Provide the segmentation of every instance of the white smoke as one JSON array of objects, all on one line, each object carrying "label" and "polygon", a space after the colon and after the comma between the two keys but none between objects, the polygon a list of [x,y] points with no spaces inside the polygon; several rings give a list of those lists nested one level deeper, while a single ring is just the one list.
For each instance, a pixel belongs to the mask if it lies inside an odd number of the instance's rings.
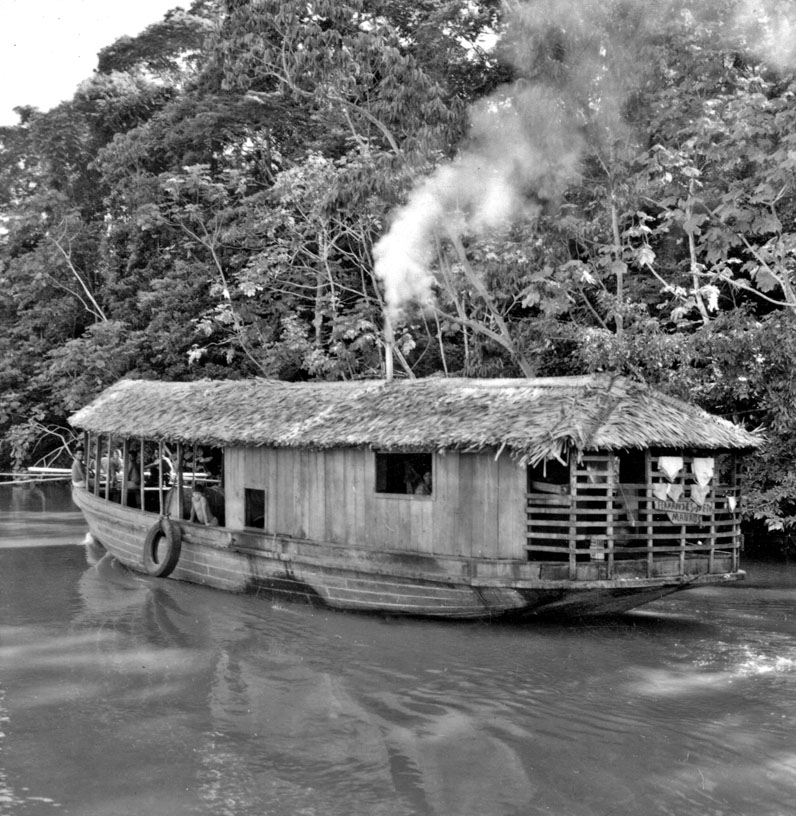
[{"label": "white smoke", "polygon": [[517,218],[536,214],[540,202],[554,197],[576,171],[580,145],[577,131],[567,119],[566,111],[550,93],[538,88],[526,87],[509,94],[504,89],[472,109],[467,145],[451,162],[441,166],[412,191],[406,204],[395,213],[390,229],[374,247],[375,271],[384,284],[385,296],[390,316],[395,320],[406,303],[413,302],[422,307],[432,303],[435,279],[431,269],[437,238],[486,235],[509,224]]},{"label": "white smoke", "polygon": [[773,67],[783,71],[793,70],[796,66],[796,4],[791,0],[741,0],[738,5],[734,22],[744,45],[759,58]]},{"label": "white smoke", "polygon": [[[412,191],[406,204],[395,212],[389,229],[374,248],[375,272],[384,285],[388,316],[394,323],[409,302],[425,307],[432,303],[435,278],[433,271],[437,241],[467,235],[480,238],[519,219],[533,215],[540,201],[554,199],[577,174],[582,143],[579,133],[584,118],[574,119],[579,106],[586,104],[607,145],[613,140],[632,141],[620,112],[630,90],[642,88],[644,42],[681,20],[691,25],[709,27],[727,48],[742,47],[779,68],[796,67],[796,0],[737,0],[734,13],[722,19],[712,0],[527,0],[513,4],[513,16],[505,28],[504,42],[521,74],[532,75],[535,48],[552,29],[581,42],[580,50],[566,54],[559,85],[504,88],[471,110],[468,143],[451,162],[440,167]],[[612,15],[622,21],[622,28],[611,27]]]}]

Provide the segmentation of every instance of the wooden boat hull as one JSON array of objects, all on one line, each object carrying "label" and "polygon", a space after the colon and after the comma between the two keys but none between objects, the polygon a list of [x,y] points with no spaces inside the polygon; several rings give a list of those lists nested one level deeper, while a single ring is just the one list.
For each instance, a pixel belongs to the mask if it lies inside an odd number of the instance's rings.
[{"label": "wooden boat hull", "polygon": [[[203,525],[181,520],[172,522],[180,527],[182,543],[180,558],[170,578],[235,592],[261,594],[270,598],[306,602],[341,610],[454,619],[481,619],[507,616],[615,614],[691,587],[735,581],[745,576],[741,570],[730,571],[730,562],[714,564],[714,571],[684,575],[662,573],[651,578],[635,576],[628,570],[625,576],[604,581],[596,569],[591,580],[565,580],[548,569],[549,578],[543,577],[541,565],[496,560],[429,556],[408,552],[374,551],[348,546]],[[122,563],[135,571],[144,572],[144,543],[148,532],[160,521],[158,515],[110,502],[82,489],[74,489],[72,497],[87,521],[91,535]]]}]

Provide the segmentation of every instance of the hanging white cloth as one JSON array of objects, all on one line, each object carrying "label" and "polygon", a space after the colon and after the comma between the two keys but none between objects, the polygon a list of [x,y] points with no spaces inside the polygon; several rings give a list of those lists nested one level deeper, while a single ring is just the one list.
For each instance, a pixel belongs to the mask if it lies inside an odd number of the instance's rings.
[{"label": "hanging white cloth", "polygon": [[676,502],[680,499],[683,493],[683,486],[678,483],[674,483],[668,486],[668,495],[671,500]]},{"label": "hanging white cloth", "polygon": [[734,512],[736,507],[736,497],[731,495],[727,497],[727,504],[730,512]]},{"label": "hanging white cloth", "polygon": [[670,482],[674,481],[682,470],[684,465],[683,458],[675,456],[663,456],[658,459],[658,468],[666,477]]},{"label": "hanging white cloth", "polygon": [[711,481],[713,476],[715,464],[714,459],[709,456],[704,458],[694,458],[692,464],[692,468],[695,480],[699,486],[707,486]]},{"label": "hanging white cloth", "polygon": [[653,495],[658,499],[662,501],[666,501],[668,494],[668,487],[670,486],[663,482],[653,483]]},{"label": "hanging white cloth", "polygon": [[699,506],[703,505],[709,492],[709,487],[707,486],[693,484],[691,488],[691,498],[694,503]]}]

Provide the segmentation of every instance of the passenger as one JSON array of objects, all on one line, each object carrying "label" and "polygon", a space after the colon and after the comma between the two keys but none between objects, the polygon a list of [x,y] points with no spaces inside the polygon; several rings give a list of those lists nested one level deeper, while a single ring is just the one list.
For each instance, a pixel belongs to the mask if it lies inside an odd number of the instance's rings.
[{"label": "passenger", "polygon": [[210,476],[212,472],[212,459],[206,453],[202,447],[196,449],[196,456],[194,466],[194,472],[197,474],[201,474],[204,476]]},{"label": "passenger", "polygon": [[163,485],[171,485],[175,483],[176,479],[176,470],[172,461],[168,453],[164,453],[162,458],[163,478]]},{"label": "passenger", "polygon": [[79,447],[74,454],[71,469],[71,479],[73,487],[86,488],[86,482],[84,466],[84,451]]},{"label": "passenger", "polygon": [[128,459],[126,467],[125,479],[127,488],[127,506],[140,507],[140,471],[138,466],[137,455],[133,450],[128,453]]},{"label": "passenger", "polygon": [[403,475],[403,479],[406,493],[411,494],[415,492],[416,486],[420,479],[418,474],[409,462],[404,462]]},{"label": "passenger", "polygon": [[156,487],[159,482],[159,476],[162,471],[162,486],[167,487],[173,483],[174,479],[175,470],[170,458],[164,453],[159,463],[157,460],[148,466],[149,476],[146,483]]},{"label": "passenger", "polygon": [[431,475],[430,471],[426,471],[419,482],[414,491],[416,495],[431,495],[432,490],[431,489],[432,482],[431,481]]},{"label": "passenger", "polygon": [[119,479],[122,468],[122,457],[121,450],[118,449],[114,450],[107,463],[107,476],[110,487],[114,489],[117,479]]},{"label": "passenger", "polygon": [[194,486],[191,498],[191,505],[190,522],[194,521],[207,526],[218,526],[218,520],[212,513],[205,491],[204,485],[198,484]]}]

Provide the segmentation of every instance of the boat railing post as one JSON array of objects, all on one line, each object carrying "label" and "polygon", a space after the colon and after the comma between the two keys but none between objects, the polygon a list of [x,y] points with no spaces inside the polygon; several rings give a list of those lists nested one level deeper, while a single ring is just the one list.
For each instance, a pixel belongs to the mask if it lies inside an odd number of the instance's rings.
[{"label": "boat railing post", "polygon": [[714,475],[711,480],[711,488],[709,498],[711,504],[710,523],[709,542],[708,565],[708,573],[713,573],[715,566],[715,553],[717,537],[716,510],[717,495],[716,490],[718,481],[717,476],[714,471]]},{"label": "boat railing post", "polygon": [[183,480],[183,457],[184,451],[182,443],[178,441],[177,446],[176,458],[177,498],[178,513],[177,516],[181,520],[183,517],[183,497],[184,493]]},{"label": "boat railing post", "polygon": [[123,441],[122,454],[121,477],[121,496],[120,501],[122,506],[127,506],[128,487],[127,484],[127,475],[129,464],[130,449],[129,438],[125,437]]},{"label": "boat railing post", "polygon": [[145,440],[143,436],[139,440],[139,505],[141,510],[145,510],[145,499],[146,495],[145,490],[146,485],[145,474]]},{"label": "boat railing post", "polygon": [[102,446],[102,433],[97,433],[96,437],[94,465],[94,493],[98,498],[100,495],[100,482],[101,468]]},{"label": "boat railing post", "polygon": [[[101,474],[104,469],[104,486],[100,485],[100,491],[106,501],[109,499],[109,479],[110,461],[112,438],[110,434],[107,437],[107,455],[103,455],[100,461]],[[103,463],[107,458],[107,464]]]},{"label": "boat railing post", "polygon": [[84,468],[85,490],[90,490],[90,470],[89,466],[91,455],[91,436],[89,432],[84,430],[82,434],[82,447],[84,454],[84,460],[83,464]]},{"label": "boat railing post", "polygon": [[610,580],[613,576],[614,542],[615,531],[614,528],[614,499],[617,488],[618,478],[618,459],[615,454],[611,453],[608,460],[607,488],[606,501],[606,534],[607,538],[606,542],[607,556],[607,576]]},{"label": "boat railing post", "polygon": [[574,451],[570,451],[569,459],[570,479],[569,502],[570,500],[569,523],[569,580],[577,580],[577,457],[574,453]]},{"label": "boat railing post", "polygon": [[[681,577],[686,574],[686,557],[687,535],[687,527],[685,521],[681,525],[680,529],[679,566],[678,572]],[[686,470],[686,466],[684,465],[679,480],[682,487],[682,495],[685,496],[686,480],[685,474]]]},{"label": "boat railing post", "polygon": [[163,442],[161,439],[158,444],[158,462],[157,466],[158,476],[158,486],[159,513],[162,517],[164,513],[163,479],[163,463],[164,447]]},{"label": "boat railing post", "polygon": [[733,510],[732,563],[732,572],[739,570],[739,557],[740,551],[743,545],[743,537],[740,524],[740,501],[741,497],[739,488],[742,483],[741,479],[742,475],[742,460],[737,456],[733,456],[732,467],[732,481],[733,495],[735,498],[735,506]]},{"label": "boat railing post", "polygon": [[652,512],[654,495],[652,484],[652,455],[648,449],[645,453],[645,486],[647,498],[646,506],[647,520],[647,542],[646,577],[652,577],[653,571],[653,552],[655,528],[654,513]]},{"label": "boat railing post", "polygon": [[680,529],[679,560],[678,558],[679,565],[678,568],[679,575],[683,576],[686,572],[685,564],[686,562],[686,552],[687,538],[685,525],[682,525]]},{"label": "boat railing post", "polygon": [[93,486],[91,468],[93,437],[91,433],[87,432],[86,431],[84,439],[84,461],[86,485],[86,490],[90,492],[93,491]]}]

